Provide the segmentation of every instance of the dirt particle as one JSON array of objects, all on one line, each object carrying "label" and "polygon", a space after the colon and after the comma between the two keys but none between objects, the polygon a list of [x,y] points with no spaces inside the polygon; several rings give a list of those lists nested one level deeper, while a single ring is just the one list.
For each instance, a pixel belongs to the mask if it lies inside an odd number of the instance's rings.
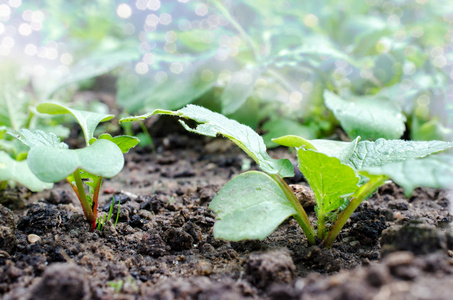
[{"label": "dirt particle", "polygon": [[409,206],[408,207],[408,203],[406,199],[395,199],[397,200],[393,200],[389,201],[388,206],[389,208],[402,211],[408,210]]},{"label": "dirt particle", "polygon": [[17,225],[18,228],[28,234],[34,233],[32,234],[42,235],[59,227],[67,218],[67,216],[64,211],[61,211],[56,208],[56,206],[51,206],[40,204],[34,204],[28,211],[25,217],[22,218]]},{"label": "dirt particle", "polygon": [[58,205],[59,204],[68,204],[72,203],[72,198],[70,194],[65,190],[52,190],[48,199],[48,202],[52,204]]},{"label": "dirt particle", "polygon": [[72,300],[91,299],[91,293],[89,287],[87,276],[83,269],[73,264],[67,264],[55,263],[46,268],[46,269],[41,280],[31,288],[29,300],[61,300],[59,299]]},{"label": "dirt particle", "polygon": [[41,237],[35,234],[30,234],[27,236],[27,240],[32,244],[34,244],[40,241],[41,239]]},{"label": "dirt particle", "polygon": [[17,240],[15,234],[15,228],[16,228],[12,211],[0,204],[0,250],[6,251],[7,253],[12,254],[17,244]]},{"label": "dirt particle", "polygon": [[291,189],[296,196],[297,198],[304,208],[308,207],[312,207],[316,205],[315,197],[313,191],[307,186],[299,184],[291,184],[293,185],[289,185]]},{"label": "dirt particle", "polygon": [[151,232],[143,235],[138,247],[138,251],[143,254],[148,255],[155,257],[159,257],[165,255],[169,249],[169,248],[165,243],[161,237],[157,232]]},{"label": "dirt particle", "polygon": [[413,262],[415,257],[413,253],[408,251],[399,251],[401,252],[396,252],[388,255],[383,261],[386,265],[390,267],[390,268],[402,265],[409,265]]},{"label": "dirt particle", "polygon": [[213,270],[213,268],[212,264],[208,261],[204,260],[200,260],[197,264],[197,271],[198,275],[205,276],[212,274]]},{"label": "dirt particle", "polygon": [[265,253],[253,254],[248,257],[245,262],[246,266],[246,272],[251,283],[262,289],[269,287],[275,283],[289,283],[293,278],[296,268],[292,259],[288,252],[284,250],[278,250]]},{"label": "dirt particle", "polygon": [[395,225],[383,231],[381,239],[381,255],[384,256],[391,252],[400,251],[410,251],[417,255],[422,254],[427,254],[438,250],[442,250],[446,249],[446,238],[444,234],[434,226],[429,224],[421,218],[416,220],[413,220],[404,225]]},{"label": "dirt particle", "polygon": [[369,267],[365,277],[368,284],[374,287],[380,287],[386,283],[388,281],[389,277],[389,272],[387,268],[385,266],[375,264],[377,265],[372,265]]},{"label": "dirt particle", "polygon": [[180,228],[174,228],[172,227],[167,230],[164,234],[165,240],[167,244],[171,247],[171,249],[176,251],[187,250],[193,248],[194,241],[193,237],[182,229]]}]

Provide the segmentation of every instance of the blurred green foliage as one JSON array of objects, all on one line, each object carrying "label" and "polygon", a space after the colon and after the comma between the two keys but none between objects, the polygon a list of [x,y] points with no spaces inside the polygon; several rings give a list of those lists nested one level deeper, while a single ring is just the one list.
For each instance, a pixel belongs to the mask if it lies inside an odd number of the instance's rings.
[{"label": "blurred green foliage", "polygon": [[[24,5],[24,9],[37,5],[48,14],[42,32],[45,41],[63,41],[76,59],[67,76],[57,79],[48,91],[48,96],[63,87],[111,72],[117,77],[117,102],[131,114],[156,109],[177,109],[189,103],[201,104],[255,128],[259,126],[267,132],[266,144],[275,147],[270,138],[296,132],[309,139],[331,135],[340,123],[351,138],[360,135],[368,140],[380,137],[399,138],[409,128],[406,138],[417,139],[451,139],[452,109],[447,97],[451,75],[451,49],[453,5],[450,1],[400,0],[335,1],[331,0],[303,1],[238,0],[234,1],[219,0],[179,2],[175,1],[129,1],[132,17],[120,19],[115,12],[119,3],[103,0],[54,1],[44,0]],[[378,105],[383,114],[393,115],[396,128],[383,123],[389,120],[373,113]],[[361,108],[360,113],[343,113],[351,104]],[[149,6],[151,2],[160,6],[151,10],[137,8],[144,3]],[[338,101],[325,104],[326,95],[333,95]],[[377,130],[364,129],[364,124]],[[172,19],[165,22],[164,15]]]}]

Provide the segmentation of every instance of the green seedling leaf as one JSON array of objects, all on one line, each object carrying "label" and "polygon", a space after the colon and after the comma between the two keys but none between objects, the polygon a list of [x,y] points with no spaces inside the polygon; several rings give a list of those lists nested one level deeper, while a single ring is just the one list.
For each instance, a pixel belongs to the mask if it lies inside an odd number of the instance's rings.
[{"label": "green seedling leaf", "polygon": [[6,152],[0,151],[0,181],[7,181],[12,180],[19,183],[23,185],[33,192],[38,192],[43,190],[52,188],[54,184],[41,181],[33,174],[28,166],[27,161],[17,161],[11,158]]},{"label": "green seedling leaf", "polygon": [[262,240],[275,230],[282,222],[290,216],[295,215],[296,212],[277,183],[268,175],[264,173],[256,171],[249,171],[235,177],[224,186],[214,198],[209,206],[216,214],[216,222],[214,226],[214,237],[234,241],[249,239],[258,239]]},{"label": "green seedling leaf", "polygon": [[334,157],[330,157],[325,154],[317,152],[312,150],[298,149],[297,153],[298,157],[299,167],[307,180],[315,195],[317,206],[317,211],[318,217],[326,214],[338,208],[343,204],[342,197],[350,194],[354,192],[358,189],[358,185],[359,179],[356,175],[355,171],[350,167],[344,164],[338,159]]},{"label": "green seedling leaf", "polygon": [[280,145],[288,147],[294,147],[298,148],[301,147],[307,149],[317,150],[315,146],[311,143],[313,141],[309,141],[299,136],[291,135],[288,135],[272,139],[272,141]]},{"label": "green seedling leaf", "polygon": [[65,106],[55,103],[42,103],[37,106],[37,111],[41,113],[53,114],[54,115],[71,113],[74,116],[84,132],[84,136],[87,143],[93,138],[95,130],[99,123],[107,121],[113,118],[114,115],[85,111],[69,108]]},{"label": "green seedling leaf", "polygon": [[[112,137],[110,134],[104,133],[99,136],[99,139],[105,139],[111,141],[117,145],[123,153],[128,153],[129,150],[137,145],[140,141],[138,138],[132,136],[124,135]],[[89,141],[91,145],[97,139],[93,138]]]},{"label": "green seedling leaf", "polygon": [[330,140],[307,140],[301,137],[292,135],[287,135],[289,136],[285,136],[273,139],[274,142],[284,146],[291,147],[310,149],[315,150],[328,156],[338,158],[341,162],[345,164],[349,163],[349,160],[355,151],[359,142],[360,137],[350,142],[346,142]]},{"label": "green seedling leaf", "polygon": [[250,127],[243,125],[220,114],[199,106],[193,105],[189,105],[177,111],[156,110],[151,113],[140,116],[125,118],[121,119],[120,122],[125,122],[143,120],[155,114],[163,114],[177,116],[194,120],[200,124],[195,129],[191,128],[184,122],[180,121],[186,130],[207,136],[214,137],[220,134],[230,139],[251,157],[255,162],[259,164],[262,170],[271,174],[278,174],[282,177],[290,177],[294,176],[294,172],[293,167],[290,161],[286,159],[274,160],[268,155],[262,138],[254,131]]},{"label": "green seedling leaf", "polygon": [[94,142],[92,145],[85,148],[73,150],[67,149],[57,148],[50,146],[38,146],[31,148],[28,157],[28,164],[32,172],[41,180],[45,182],[57,182],[71,175],[76,169],[80,168],[92,174],[104,177],[112,177],[119,173],[123,167],[124,163],[124,158],[122,152],[116,144],[106,139],[101,139]]},{"label": "green seedling leaf", "polygon": [[453,147],[453,142],[435,141],[415,141],[393,140],[378,139],[376,142],[367,141],[359,142],[356,149],[350,159],[348,164],[358,170],[367,169],[371,167],[379,167],[394,162],[401,162],[410,159],[422,158],[435,153],[443,151],[449,148]]},{"label": "green seedling leaf", "polygon": [[410,159],[403,161],[390,163],[380,166],[365,168],[366,173],[377,175],[385,175],[389,177],[396,183],[404,188],[406,196],[410,196],[416,187],[426,187],[448,189],[453,189],[453,156],[449,155],[434,155],[421,159]]},{"label": "green seedling leaf", "polygon": [[39,130],[31,131],[27,129],[22,129],[19,131],[14,132],[10,133],[10,134],[18,139],[23,143],[29,147],[32,148],[40,146],[46,146],[63,149],[67,149],[68,145],[62,142],[60,142],[60,138],[55,135],[56,134],[46,132]]},{"label": "green seedling leaf", "polygon": [[272,138],[277,136],[288,135],[304,136],[310,139],[314,137],[312,130],[306,126],[301,125],[300,123],[293,120],[282,118],[278,118],[265,123],[262,127],[263,130],[267,131],[263,137],[265,144],[268,148],[277,146],[277,143],[273,142]]},{"label": "green seedling leaf", "polygon": [[401,112],[401,107],[388,100],[380,98],[362,98],[356,101],[347,101],[328,91],[324,91],[325,105],[333,112],[335,116],[340,122],[343,128],[352,139],[360,136],[364,139],[369,139],[374,140],[378,138],[395,139],[401,137],[405,130],[405,124],[406,118]]}]

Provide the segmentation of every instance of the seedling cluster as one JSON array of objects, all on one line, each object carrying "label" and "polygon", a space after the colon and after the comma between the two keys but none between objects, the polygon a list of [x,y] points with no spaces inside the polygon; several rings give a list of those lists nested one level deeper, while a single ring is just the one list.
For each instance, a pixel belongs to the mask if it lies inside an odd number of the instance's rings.
[{"label": "seedling cluster", "polygon": [[72,114],[80,125],[84,134],[86,147],[79,149],[68,149],[68,145],[64,143],[54,134],[38,130],[32,131],[24,129],[14,132],[14,136],[30,148],[27,159],[30,170],[43,182],[58,182],[64,179],[69,183],[80,201],[86,218],[92,229],[96,228],[98,209],[98,199],[101,186],[104,177],[112,177],[116,175],[122,170],[124,163],[123,153],[127,152],[138,143],[138,139],[131,136],[119,136],[113,137],[108,134],[101,134],[98,138],[94,138],[94,132],[99,123],[112,119],[114,115],[77,110],[53,103],[42,103],[37,106],[37,112],[54,115],[63,114]]},{"label": "seedling cluster", "polygon": [[379,139],[375,141],[360,141],[359,137],[350,142],[323,140],[307,140],[301,137],[288,135],[272,140],[281,145],[295,148],[297,154],[298,166],[313,190],[315,195],[317,220],[315,229],[306,212],[283,178],[294,176],[293,164],[288,159],[273,159],[268,155],[262,138],[251,128],[205,108],[193,105],[189,105],[177,111],[157,110],[145,115],[121,119],[120,122],[125,122],[142,120],[156,114],[170,115],[194,120],[200,124],[195,128],[189,127],[184,121],[180,120],[185,129],[191,132],[213,137],[220,135],[230,139],[250,156],[260,167],[263,172],[251,171],[240,174],[227,183],[214,198],[209,206],[216,214],[216,222],[214,228],[214,237],[234,241],[249,239],[264,239],[271,233],[287,218],[294,217],[301,227],[307,238],[309,244],[319,244],[329,249],[348,219],[358,206],[390,178],[403,187],[408,195],[418,186],[437,187],[447,187],[451,182],[453,161],[450,156],[432,155],[452,147],[453,143],[440,141],[431,141],[427,142]]},{"label": "seedling cluster", "polygon": [[[273,159],[267,153],[263,139],[249,127],[200,106],[189,105],[177,111],[157,110],[145,115],[120,119],[120,122],[140,121],[156,114],[172,115],[199,122],[195,129],[190,127],[183,121],[179,121],[188,131],[212,137],[220,135],[228,138],[241,148],[258,164],[262,171],[248,171],[237,176],[227,183],[212,200],[210,207],[216,214],[217,220],[214,229],[214,237],[234,241],[249,239],[264,239],[286,219],[292,217],[298,222],[306,236],[309,244],[316,244],[330,248],[348,219],[360,204],[391,178],[403,187],[408,195],[418,186],[441,188],[448,187],[453,177],[453,159],[446,155],[432,155],[452,147],[453,143],[441,141],[411,141],[379,139],[375,141],[361,141],[360,136],[349,142],[326,140],[308,140],[292,134],[273,139],[279,145],[296,148],[298,167],[313,190],[316,202],[316,225],[312,224],[306,212],[284,179],[294,176],[294,166],[288,159]],[[86,218],[92,229],[103,227],[103,220],[97,221],[97,211],[100,188],[104,177],[112,177],[120,172],[124,164],[123,154],[139,142],[137,138],[130,136],[113,136],[102,133],[98,138],[94,138],[94,132],[99,123],[112,119],[113,115],[76,110],[56,103],[42,103],[37,106],[37,112],[54,115],[61,114],[72,114],[80,125],[84,135],[86,147],[79,149],[71,149],[54,134],[38,130],[32,131],[24,128],[12,134],[30,148],[27,161],[30,169],[40,181],[51,183],[66,179],[79,199]]]}]

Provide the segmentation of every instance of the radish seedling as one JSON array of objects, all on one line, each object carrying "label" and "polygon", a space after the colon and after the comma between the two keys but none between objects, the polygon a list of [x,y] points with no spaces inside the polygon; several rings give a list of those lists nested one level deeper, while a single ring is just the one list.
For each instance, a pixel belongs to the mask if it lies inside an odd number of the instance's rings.
[{"label": "radish seedling", "polygon": [[68,108],[62,105],[51,103],[43,103],[37,106],[37,111],[41,113],[56,114],[65,114],[69,113],[74,116],[81,127],[85,137],[86,147],[79,149],[68,149],[68,145],[60,141],[56,135],[38,130],[34,131],[23,129],[15,133],[16,137],[30,148],[27,161],[30,169],[39,179],[45,182],[57,182],[65,178],[73,189],[81,203],[86,219],[90,223],[92,231],[96,226],[98,199],[101,185],[104,177],[112,177],[116,175],[122,170],[124,163],[123,153],[126,153],[139,142],[137,138],[129,136],[121,136],[113,137],[108,134],[101,134],[98,139],[94,138],[94,132],[99,123],[112,119],[115,116],[100,113],[96,113]]},{"label": "radish seedling", "polygon": [[[403,186],[409,195],[416,186],[423,186],[444,188],[453,182],[453,159],[449,156],[436,156],[420,159],[426,156],[452,147],[453,143],[439,141],[421,142],[381,139],[374,142],[366,141],[360,142],[358,138],[351,142],[320,140],[309,141],[297,136],[285,136],[273,140],[279,144],[297,148],[298,165],[314,192],[316,200],[317,232],[315,230],[302,206],[283,178],[293,176],[294,172],[291,162],[285,159],[276,160],[269,157],[261,137],[250,128],[224,116],[201,107],[193,105],[189,105],[177,111],[159,110],[140,116],[121,119],[120,122],[125,122],[145,119],[154,114],[166,114],[194,120],[200,124],[195,128],[190,127],[180,119],[181,124],[189,131],[213,137],[219,134],[229,138],[250,156],[264,172],[249,171],[235,177],[226,184],[213,199],[209,207],[216,213],[216,222],[214,228],[214,237],[235,241],[247,239],[264,239],[271,233],[286,219],[291,216],[295,218],[306,235],[309,244],[319,244],[327,248],[331,247],[336,237],[352,213],[360,203],[373,193],[390,178]],[[327,226],[329,222],[333,223],[332,227]]]}]

